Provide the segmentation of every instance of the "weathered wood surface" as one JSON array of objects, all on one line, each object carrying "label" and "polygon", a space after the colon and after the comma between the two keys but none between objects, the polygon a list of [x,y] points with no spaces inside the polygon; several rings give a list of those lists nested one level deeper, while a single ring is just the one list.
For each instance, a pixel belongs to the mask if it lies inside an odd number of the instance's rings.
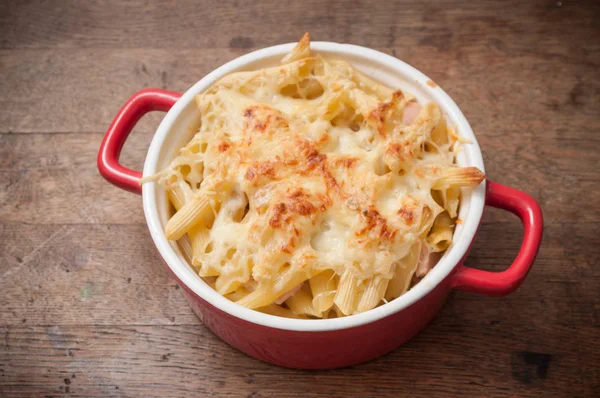
[{"label": "weathered wood surface", "polygon": [[[238,2],[3,2],[0,6],[0,312],[0,396],[276,396],[590,396],[600,389],[600,202],[600,23],[600,6],[594,2],[464,2],[452,1],[411,4],[400,2]],[[222,63],[256,48],[295,40],[307,29],[316,40],[340,41],[369,46],[399,57],[425,72],[455,99],[473,126],[483,151],[489,178],[531,193],[543,206],[546,225],[543,244],[535,265],[523,287],[509,297],[493,299],[457,291],[431,325],[407,345],[376,361],[351,368],[324,372],[293,371],[264,364],[237,352],[215,337],[197,320],[158,258],[145,227],[140,198],[108,185],[96,172],[95,155],[103,133],[114,114],[131,93],[146,86],[182,91]],[[491,208],[486,215],[467,265],[498,271],[506,267],[513,257],[523,236],[517,218]],[[140,122],[121,156],[128,166],[140,168],[160,115],[150,115]]]}]

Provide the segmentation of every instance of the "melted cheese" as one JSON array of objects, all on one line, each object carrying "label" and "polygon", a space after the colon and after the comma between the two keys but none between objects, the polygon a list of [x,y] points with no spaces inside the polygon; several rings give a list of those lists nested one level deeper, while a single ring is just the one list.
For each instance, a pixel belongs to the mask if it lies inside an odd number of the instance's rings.
[{"label": "melted cheese", "polygon": [[[436,217],[444,209],[431,195],[433,179],[420,168],[432,165],[443,167],[453,166],[457,142],[454,133],[448,134],[439,108],[433,103],[410,107],[413,114],[404,116],[405,106],[416,103],[411,95],[382,86],[364,77],[346,63],[308,57],[264,70],[235,73],[226,77],[196,98],[201,117],[201,127],[196,135],[160,177],[168,189],[183,182],[193,194],[209,195],[216,204],[214,221],[210,226],[210,246],[199,260],[202,264],[246,287],[277,278],[282,272],[312,269],[330,269],[340,276],[349,269],[359,279],[378,277],[392,279],[397,265],[417,243],[427,244],[426,237]],[[413,272],[402,271],[411,277]]]}]

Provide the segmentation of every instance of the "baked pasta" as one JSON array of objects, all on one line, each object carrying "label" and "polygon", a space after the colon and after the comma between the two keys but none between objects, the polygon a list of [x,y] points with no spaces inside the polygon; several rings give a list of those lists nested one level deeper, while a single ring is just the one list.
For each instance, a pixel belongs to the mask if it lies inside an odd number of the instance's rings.
[{"label": "baked pasta", "polygon": [[454,161],[462,140],[446,122],[438,106],[432,102],[420,104],[408,93],[382,86],[342,60],[328,59],[311,53],[308,33],[279,64],[266,69],[229,74],[194,99],[202,119],[197,133],[165,170],[152,178],[164,186],[174,211],[165,228],[167,239],[178,241],[189,262],[215,291],[243,306],[276,315],[300,318],[332,318],[364,312],[400,296],[430,270],[452,241],[462,187],[474,187],[484,179],[483,173],[474,167],[458,167]]}]

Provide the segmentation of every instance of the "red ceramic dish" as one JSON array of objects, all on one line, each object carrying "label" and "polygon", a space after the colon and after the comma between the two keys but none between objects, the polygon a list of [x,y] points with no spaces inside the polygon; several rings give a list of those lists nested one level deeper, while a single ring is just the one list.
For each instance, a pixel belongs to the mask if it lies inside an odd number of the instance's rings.
[{"label": "red ceramic dish", "polygon": [[[259,68],[274,64],[293,48],[294,44],[286,44],[257,51],[236,59],[212,72],[183,94],[156,89],[143,90],[135,94],[121,109],[109,128],[98,153],[98,166],[101,173],[108,181],[123,189],[143,195],[144,210],[150,232],[161,257],[183,290],[194,312],[215,334],[234,347],[256,358],[285,367],[320,369],[347,366],[373,359],[392,350],[411,338],[429,322],[439,310],[452,288],[493,296],[507,295],[517,289],[525,278],[536,256],[541,240],[543,225],[541,210],[536,201],[524,193],[488,180],[472,191],[463,193],[459,215],[463,223],[457,226],[452,244],[440,261],[423,280],[398,299],[367,312],[342,318],[319,320],[305,320],[282,318],[257,312],[232,303],[210,288],[187,264],[177,245],[167,240],[163,229],[168,219],[168,202],[164,190],[155,183],[139,184],[142,173],[123,167],[118,160],[124,142],[138,120],[149,111],[168,111],[152,140],[145,163],[143,175],[152,175],[164,168],[177,152],[191,137],[189,127],[199,115],[192,98],[225,75],[238,70]],[[403,89],[415,95],[420,102],[433,100],[438,103],[449,122],[456,126],[458,133],[473,142],[462,150],[456,161],[462,166],[475,166],[483,171],[484,167],[478,144],[467,121],[457,106],[441,88],[427,84],[430,80],[419,71],[397,59],[376,51],[356,46],[316,41],[310,45],[313,50],[332,58],[345,59],[364,72],[391,87]],[[480,222],[484,205],[505,209],[517,215],[524,225],[523,243],[514,262],[503,272],[494,273],[466,267],[463,264]]]}]

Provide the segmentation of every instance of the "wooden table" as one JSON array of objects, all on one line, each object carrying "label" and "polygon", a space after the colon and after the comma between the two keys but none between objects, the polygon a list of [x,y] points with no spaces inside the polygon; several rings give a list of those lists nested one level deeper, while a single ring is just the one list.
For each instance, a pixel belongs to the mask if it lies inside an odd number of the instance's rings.
[{"label": "wooden table", "polygon": [[[123,2],[3,2],[0,6],[0,335],[0,395],[8,397],[35,396],[298,396],[557,396],[591,396],[600,390],[600,171],[600,4],[567,1],[427,2],[417,5],[400,2],[277,2],[135,1]],[[123,101],[144,86],[183,91],[214,68],[253,49],[297,40],[306,29],[315,39],[353,43],[385,51],[419,68],[447,91],[462,108],[478,137],[489,178],[531,193],[542,205],[546,222],[543,244],[536,262],[524,286],[509,297],[492,298],[456,291],[433,323],[408,344],[378,360],[352,368],[329,371],[295,371],[268,365],[241,354],[211,334],[193,314],[154,250],[144,220],[140,198],[109,185],[97,173],[95,157],[102,135]],[[501,271],[513,260],[522,236],[520,222],[506,213],[488,209],[467,265]],[[122,158],[126,164],[139,169],[161,114],[145,118],[127,143]]]}]

